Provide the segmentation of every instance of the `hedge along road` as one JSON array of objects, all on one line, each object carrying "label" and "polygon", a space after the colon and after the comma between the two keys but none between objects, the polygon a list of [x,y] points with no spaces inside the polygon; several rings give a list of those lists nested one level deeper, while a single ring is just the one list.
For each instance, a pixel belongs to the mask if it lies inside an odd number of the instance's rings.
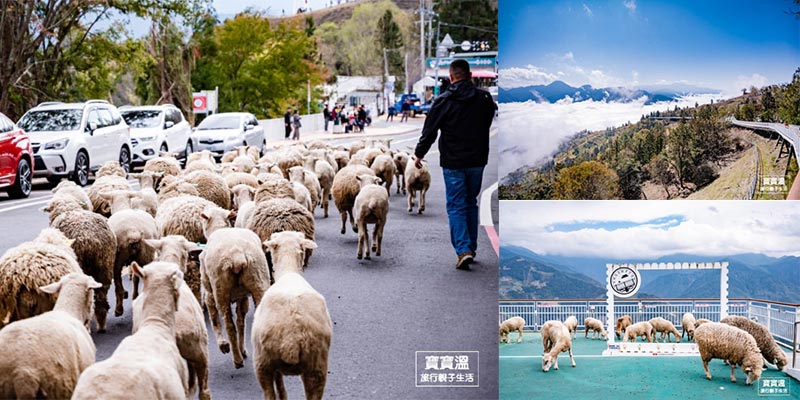
[{"label": "hedge along road", "polygon": [[[329,218],[323,218],[319,208],[315,211],[317,248],[305,273],[306,278],[326,299],[335,328],[329,360],[326,398],[372,398],[401,399],[429,398],[448,399],[484,399],[497,397],[497,341],[496,336],[497,256],[484,230],[480,230],[477,261],[470,271],[458,271],[454,267],[456,257],[450,245],[442,174],[435,148],[426,158],[432,174],[432,186],[428,193],[425,215],[407,213],[405,198],[392,192],[389,215],[384,234],[383,255],[369,260],[356,260],[357,235],[348,228],[346,235],[339,234],[340,222],[338,212],[331,201]],[[479,388],[415,388],[415,350],[480,351]],[[31,240],[48,224],[47,215],[39,210],[49,199],[51,185],[37,184],[33,198],[23,202],[0,199],[0,254],[24,241]],[[221,354],[209,326],[210,388],[215,399],[255,399],[263,396],[254,374],[251,360],[247,358],[244,369],[235,369],[230,354]],[[97,346],[97,361],[108,358],[119,343],[131,330],[131,300],[125,300],[125,314],[121,317],[109,316],[107,334],[92,334]],[[497,214],[496,192],[489,187],[497,181],[495,147],[493,142],[491,158],[484,175],[484,195],[481,214],[493,216],[491,224],[496,228]],[[415,145],[418,131],[393,135],[393,149]],[[284,379],[290,398],[303,398],[303,387],[298,377],[290,376]],[[249,336],[254,306],[247,317],[247,350],[252,354]],[[332,143],[347,144],[355,140],[351,138],[336,138]],[[131,284],[124,278],[129,293]],[[494,204],[484,204],[491,198]]]}]

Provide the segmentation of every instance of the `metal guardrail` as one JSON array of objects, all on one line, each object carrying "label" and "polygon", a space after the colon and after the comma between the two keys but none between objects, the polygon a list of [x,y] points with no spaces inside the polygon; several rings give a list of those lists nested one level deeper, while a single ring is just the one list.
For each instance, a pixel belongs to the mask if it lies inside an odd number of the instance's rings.
[{"label": "metal guardrail", "polygon": [[[578,319],[578,329],[582,331],[585,318],[592,317],[600,320],[606,326],[606,300],[583,299],[579,300],[499,300],[499,322],[516,315],[526,320],[525,329],[540,330],[542,325],[549,320],[564,320],[572,314]],[[659,316],[670,321],[681,331],[681,320],[684,313],[691,312],[697,318],[704,318],[714,321],[719,321],[720,310],[719,299],[640,299],[630,300],[616,299],[614,311],[616,315],[630,315],[635,323]],[[767,326],[777,341],[788,347],[795,342],[794,328],[796,321],[800,321],[800,305],[750,299],[730,299],[728,305],[728,314],[746,317]]]},{"label": "metal guardrail", "polygon": [[757,142],[752,142],[754,147],[755,153],[755,163],[754,174],[751,183],[747,200],[751,200],[755,198],[755,193],[759,183],[759,179],[762,173],[761,169],[760,156],[759,148]]}]

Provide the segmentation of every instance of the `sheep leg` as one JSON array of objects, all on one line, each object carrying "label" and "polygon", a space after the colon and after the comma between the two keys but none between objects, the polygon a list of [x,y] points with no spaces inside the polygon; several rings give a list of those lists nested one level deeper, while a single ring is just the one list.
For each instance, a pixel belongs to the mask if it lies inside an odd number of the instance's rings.
[{"label": "sheep leg", "polygon": [[708,365],[710,359],[702,358],[703,365],[705,373],[706,376],[708,380],[712,380],[712,377],[709,370]]},{"label": "sheep leg", "polygon": [[342,226],[340,232],[341,234],[345,234],[347,232],[346,231],[347,211],[340,211],[340,215],[342,222]]},{"label": "sheep leg", "polygon": [[404,173],[402,176],[402,188],[403,194],[406,194],[407,192],[406,185],[406,181]]},{"label": "sheep leg", "polygon": [[97,332],[102,333],[106,332],[107,313],[110,307],[107,297],[110,284],[103,284],[103,286],[95,291],[94,308],[95,306],[95,318],[97,326]]},{"label": "sheep leg", "polygon": [[283,375],[279,372],[275,372],[275,376],[274,378],[275,384],[275,388],[279,399],[284,400],[288,399],[287,398],[287,393],[284,384],[283,379]]},{"label": "sheep leg", "polygon": [[396,174],[396,194],[400,194],[401,192],[401,187],[400,176],[402,176],[398,174],[397,176]]},{"label": "sheep leg", "polygon": [[221,307],[222,315],[226,330],[227,335],[232,351],[234,365],[236,369],[242,368],[244,366],[239,339],[234,321],[230,294],[225,290],[215,290],[215,298],[217,305]]},{"label": "sheep leg", "polygon": [[569,350],[568,348],[568,352],[571,362],[571,364],[573,368],[576,367],[576,364],[574,360],[573,353],[570,346]]},{"label": "sheep leg", "polygon": [[353,230],[353,232],[358,233],[358,228],[356,224],[354,219],[353,212],[352,208],[348,210],[348,213],[351,226]]},{"label": "sheep leg", "polygon": [[249,308],[249,297],[245,297],[237,301],[236,313],[237,315],[236,324],[239,344],[241,353],[243,358],[247,358],[247,355],[245,343],[245,334],[246,322],[245,318],[248,312]]},{"label": "sheep leg", "polygon": [[558,354],[557,352],[553,358],[554,368],[554,370],[558,370],[559,369],[558,362]]},{"label": "sheep leg", "polygon": [[208,387],[208,359],[206,355],[202,351],[198,353],[202,355],[201,359],[190,363],[189,364],[195,372],[197,379],[197,383],[199,390],[199,396],[200,400],[211,400],[211,395],[210,391]]},{"label": "sheep leg", "polygon": [[329,214],[328,215],[329,206],[330,188],[326,188],[323,194],[322,205],[323,211],[324,209],[324,218],[328,218]]},{"label": "sheep leg", "polygon": [[230,346],[223,335],[219,319],[219,313],[217,309],[213,289],[205,275],[203,273],[202,281],[205,291],[204,298],[209,315],[209,319],[211,323],[219,348],[222,353],[228,353],[230,350]]},{"label": "sheep leg", "polygon": [[326,381],[326,371],[311,371],[306,373],[302,374],[301,378],[305,389],[306,399],[309,400],[320,400],[323,398],[323,394]]},{"label": "sheep leg", "polygon": [[385,225],[385,219],[376,225],[375,230],[376,237],[374,240],[376,248],[375,251],[376,256],[381,256],[383,233]]},{"label": "sheep leg", "polygon": [[407,199],[408,207],[408,212],[412,212],[414,204],[415,192],[413,188],[408,190],[408,195]]},{"label": "sheep leg", "polygon": [[520,327],[518,331],[519,331],[519,336],[517,340],[517,343],[521,343],[523,339],[523,327]]},{"label": "sheep leg", "polygon": [[418,212],[419,214],[423,214],[423,213],[425,210],[425,200],[427,189],[422,189],[420,193],[420,206]]},{"label": "sheep leg", "polygon": [[260,385],[264,394],[265,399],[274,400],[276,399],[275,388],[276,384],[275,379],[275,372],[271,370],[262,371],[260,372],[257,368],[256,373]]},{"label": "sheep leg", "polygon": [[118,251],[116,255],[115,260],[113,271],[113,276],[115,292],[115,310],[114,314],[117,318],[123,314],[123,299],[126,293],[124,289],[122,281],[121,272],[124,262],[121,252]]},{"label": "sheep leg", "polygon": [[736,364],[734,363],[730,363],[731,369],[731,382],[735,383],[736,381],[735,374]]},{"label": "sheep leg", "polygon": [[[366,223],[360,220],[358,223],[360,228],[358,234],[357,259],[362,259],[364,251],[365,243],[367,240],[368,232],[366,229]],[[369,249],[366,249],[367,254],[366,259],[370,259],[369,253]]]}]

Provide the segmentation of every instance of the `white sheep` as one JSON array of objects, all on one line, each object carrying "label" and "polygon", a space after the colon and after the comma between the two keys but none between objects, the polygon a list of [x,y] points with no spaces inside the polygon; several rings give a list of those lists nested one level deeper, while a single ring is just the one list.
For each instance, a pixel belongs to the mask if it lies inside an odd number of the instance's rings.
[{"label": "white sheep", "polygon": [[616,338],[621,339],[624,333],[628,326],[632,325],[632,319],[630,315],[624,315],[616,319],[615,332]]},{"label": "white sheep", "polygon": [[572,339],[575,339],[576,337],[578,321],[576,317],[574,315],[570,315],[564,322],[564,324],[568,329],[571,335]]},{"label": "white sheep", "polygon": [[58,282],[38,288],[44,293],[58,296],[53,310],[34,317],[12,323],[0,331],[0,346],[3,350],[4,356],[0,358],[0,398],[70,398],[82,371],[95,362],[96,347],[83,323],[91,317],[92,299],[92,290],[102,286],[84,273],[74,272],[62,277]]},{"label": "white sheep", "polygon": [[331,196],[332,184],[336,173],[336,169],[329,162],[324,159],[317,158],[316,156],[310,156],[306,158],[305,168],[316,173],[321,187],[321,204],[324,213],[324,217],[327,218],[328,214],[329,200]]},{"label": "white sheep", "polygon": [[138,180],[140,185],[139,198],[132,199],[131,202],[132,208],[142,210],[148,212],[151,216],[155,217],[158,206],[158,195],[155,190],[155,188],[163,175],[163,173],[157,173],[149,171],[145,171],[141,173],[131,173],[130,176]]},{"label": "white sheep", "polygon": [[365,165],[361,164],[361,159],[353,159],[351,164],[339,170],[334,178],[332,186],[332,193],[336,207],[340,213],[342,223],[340,233],[345,235],[347,218],[349,214],[351,226],[354,232],[358,233],[353,214],[353,209],[355,200],[360,190],[360,185],[356,177],[361,175],[368,174],[374,175],[374,171]]},{"label": "white sheep", "polygon": [[408,197],[408,212],[412,212],[415,204],[416,193],[420,191],[420,202],[418,212],[421,215],[425,210],[425,195],[430,186],[431,180],[431,176],[428,168],[425,162],[423,160],[422,168],[417,168],[415,163],[416,157],[413,157],[407,164],[405,172],[406,186]]},{"label": "white sheep", "polygon": [[78,202],[82,209],[93,211],[93,206],[91,200],[85,190],[72,181],[66,180],[62,180],[52,191],[54,194],[54,198],[65,197],[71,198]]},{"label": "white sheep", "polygon": [[682,316],[682,331],[681,340],[685,334],[688,336],[688,341],[691,341],[693,338],[694,331],[696,327],[696,320],[692,313],[688,312]]},{"label": "white sheep", "polygon": [[708,367],[708,362],[715,358],[721,359],[728,362],[731,367],[731,382],[737,382],[734,373],[737,365],[741,365],[743,371],[747,376],[746,384],[749,385],[756,381],[760,378],[763,368],[763,358],[755,339],[747,332],[736,327],[721,323],[708,322],[703,324],[694,331],[694,339],[698,347],[707,379],[712,380]]},{"label": "white sheep", "polygon": [[[266,259],[259,236],[247,229],[226,227],[226,222],[229,217],[228,211],[215,208],[209,208],[203,212],[204,229],[208,238],[207,246],[200,256],[201,275],[205,293],[205,303],[209,312],[209,317],[221,352],[228,353],[231,349],[235,368],[243,368],[243,358],[246,354],[244,343],[245,319],[249,306],[249,297],[252,296],[255,305],[259,304],[263,295],[269,284],[269,273]],[[223,335],[219,321],[219,312],[221,310],[228,338]],[[235,325],[231,303],[237,303]]]},{"label": "white sheep", "polygon": [[405,175],[405,171],[410,157],[408,153],[402,151],[398,151],[394,153],[393,158],[396,167],[395,170],[395,178],[397,182],[397,194],[401,193],[405,195],[407,193]]},{"label": "white sheep", "polygon": [[248,185],[240,184],[233,187],[231,190],[234,195],[234,205],[237,209],[237,217],[234,226],[238,228],[246,228],[248,220],[254,209],[256,204],[253,200],[253,197],[255,193],[255,189]]},{"label": "white sheep", "polygon": [[301,375],[305,389],[306,399],[322,399],[328,372],[328,354],[333,333],[333,326],[324,297],[311,287],[302,275],[302,252],[316,248],[316,244],[299,232],[281,232],[273,234],[265,244],[272,257],[275,268],[275,284],[268,289],[255,311],[251,338],[254,352],[253,363],[255,372],[266,398],[273,399],[277,396],[286,399],[282,375]]},{"label": "white sheep", "polygon": [[784,366],[788,364],[788,360],[785,352],[780,347],[774,339],[768,328],[755,321],[739,316],[728,316],[719,322],[730,325],[746,331],[754,337],[763,357],[767,362],[776,366],[778,370],[782,370]]},{"label": "white sheep", "polygon": [[[297,171],[290,171],[290,182],[294,195],[294,199],[301,205],[313,214],[314,212],[314,202],[311,197],[311,194],[305,185],[303,177],[304,173],[293,173]],[[301,167],[292,167],[296,169]]]},{"label": "white sheep", "polygon": [[187,399],[193,394],[189,384],[187,366],[178,349],[175,338],[175,315],[177,311],[182,275],[178,266],[172,263],[154,262],[141,269],[137,263],[131,264],[132,272],[144,282],[141,313],[134,315],[134,320],[142,321],[137,326],[136,332],[122,340],[112,355],[107,359],[92,365],[81,374],[73,394],[72,400],[119,399]]},{"label": "white sheep", "polygon": [[[650,324],[653,326],[654,330],[653,334],[661,333],[660,337],[665,343],[670,340],[670,334],[674,335],[676,343],[679,343],[681,339],[680,334],[673,324],[669,321],[661,317],[656,317],[649,320]],[[657,342],[658,339],[654,337],[653,339]]]},{"label": "white sheep", "polygon": [[383,181],[389,194],[391,193],[391,188],[396,171],[396,166],[392,156],[385,154],[380,154],[374,158],[374,159],[370,166],[376,176],[380,177]]},{"label": "white sheep", "polygon": [[509,343],[509,333],[513,331],[518,331],[519,334],[516,343],[521,343],[523,339],[523,329],[525,325],[525,320],[520,317],[516,316],[508,319],[502,322],[499,327],[499,338],[501,343]]},{"label": "white sheep", "polygon": [[626,342],[630,341],[635,342],[637,337],[641,336],[649,342],[653,342],[654,332],[653,326],[647,321],[643,321],[632,325],[628,326],[625,331],[625,336],[622,342]]},{"label": "white sheep", "polygon": [[367,260],[371,259],[370,254],[370,242],[369,237],[368,224],[375,224],[373,231],[373,242],[372,249],[378,257],[381,255],[383,235],[388,213],[389,203],[389,193],[381,189],[381,178],[373,175],[366,174],[355,177],[359,183],[361,188],[355,200],[353,209],[354,211],[358,228],[358,241],[357,258],[361,259],[364,252]]},{"label": "white sheep", "polygon": [[544,351],[542,362],[542,371],[547,373],[552,365],[555,370],[558,370],[558,355],[562,352],[568,352],[571,361],[572,367],[576,367],[571,347],[571,340],[569,330],[562,322],[556,320],[546,321],[542,328],[542,340]]},{"label": "white sheep", "polygon": [[[280,198],[276,198],[260,202],[256,201],[256,206],[247,222],[247,229],[251,230],[257,234],[262,241],[268,240],[273,233],[285,231],[300,231],[305,233],[307,239],[314,240],[315,234],[315,225],[314,216],[306,209],[301,206],[293,199]],[[305,253],[304,266],[308,266],[309,261],[313,251],[309,249]]]},{"label": "white sheep", "polygon": [[297,166],[289,168],[289,178],[290,182],[301,182],[307,189],[309,191],[312,204],[311,210],[312,214],[317,205],[320,201],[320,196],[322,192],[321,186],[318,178],[314,172],[307,170],[301,166]]},{"label": "white sheep", "polygon": [[584,322],[585,332],[585,339],[588,339],[588,335],[589,331],[592,331],[594,340],[598,335],[604,340],[607,340],[607,333],[603,324],[600,320],[591,317],[587,317]]}]

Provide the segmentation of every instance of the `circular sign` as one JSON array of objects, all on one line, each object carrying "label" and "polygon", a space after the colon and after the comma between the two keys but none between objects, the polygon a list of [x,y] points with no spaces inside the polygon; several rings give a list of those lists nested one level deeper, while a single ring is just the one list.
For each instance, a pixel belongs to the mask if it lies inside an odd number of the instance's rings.
[{"label": "circular sign", "polygon": [[641,286],[641,277],[639,272],[637,269],[626,266],[619,266],[612,270],[609,280],[610,287],[618,297],[631,297],[637,293]]},{"label": "circular sign", "polygon": [[192,101],[193,109],[196,111],[205,111],[207,108],[207,97],[205,96],[194,96]]},{"label": "circular sign", "polygon": [[460,45],[461,49],[464,51],[469,51],[471,48],[472,47],[470,41],[464,40]]}]

